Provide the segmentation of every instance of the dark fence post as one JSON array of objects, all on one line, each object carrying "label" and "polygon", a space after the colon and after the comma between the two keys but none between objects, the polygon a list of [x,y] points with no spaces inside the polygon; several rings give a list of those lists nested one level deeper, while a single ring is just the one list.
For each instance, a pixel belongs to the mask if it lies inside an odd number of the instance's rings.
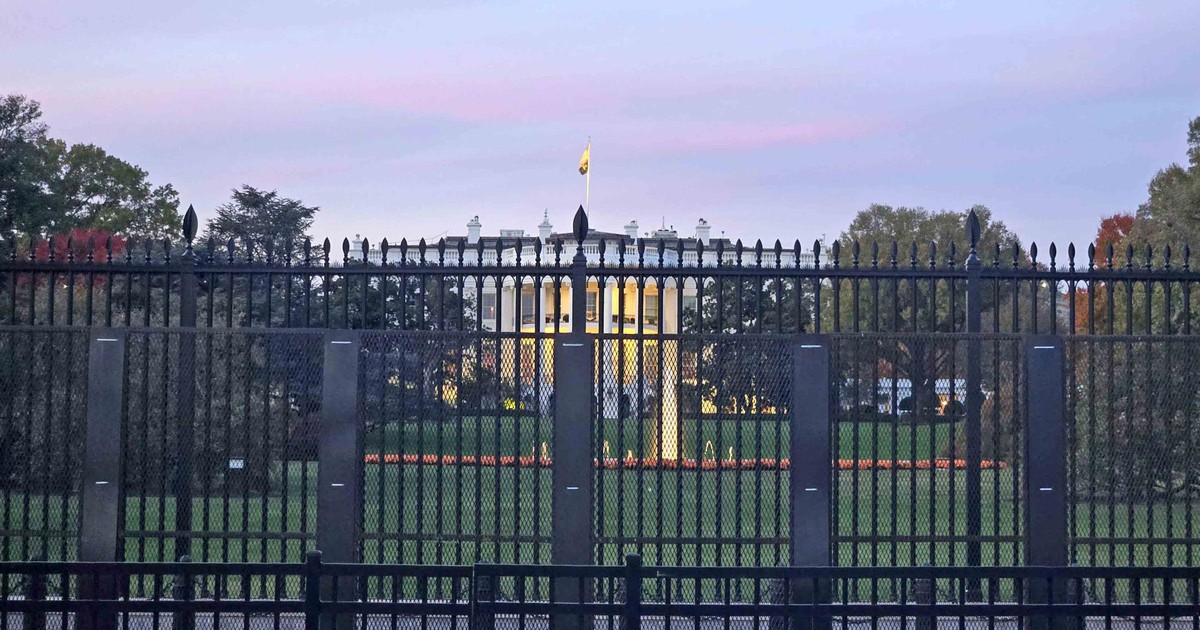
[{"label": "dark fence post", "polygon": [[[43,602],[46,598],[46,574],[39,572],[27,573],[27,577],[25,597],[28,602]],[[45,628],[45,613],[40,611],[26,611],[22,617],[22,628]],[[45,561],[45,557],[39,555],[31,560],[38,561]]]},{"label": "dark fence post", "polygon": [[[585,333],[569,333],[555,338],[554,370],[555,418],[553,433],[551,561],[555,564],[584,565],[592,563],[594,558],[593,463],[591,428],[593,407],[594,353],[593,339]],[[558,578],[553,585],[556,601],[584,601],[589,594],[580,590],[580,581],[569,578]],[[563,630],[574,625],[579,617],[569,616],[556,621],[556,628]],[[590,621],[583,624],[590,627]]]},{"label": "dark fence post", "polygon": [[193,500],[192,491],[196,384],[195,363],[196,340],[195,336],[197,283],[194,255],[189,241],[179,272],[180,277],[179,354],[176,388],[178,416],[178,448],[173,455],[175,460],[172,481],[172,491],[175,497],[175,559],[191,554],[189,533],[193,530]]},{"label": "dark fence post", "polygon": [[[1066,425],[1064,415],[1065,365],[1063,344],[1060,337],[1053,335],[1035,335],[1028,338],[1025,350],[1027,405],[1025,500],[1024,547],[1025,565],[1066,567],[1068,558],[1066,489]],[[1030,579],[1025,584],[1027,601],[1031,603],[1064,602],[1066,595],[1066,580]],[[1038,629],[1050,627],[1052,619],[1048,616],[1036,616],[1030,620],[1031,628]],[[1061,627],[1060,620],[1054,620],[1053,627]]]},{"label": "dark fence post", "polygon": [[[935,604],[935,589],[936,583],[932,576],[916,578],[913,582],[913,595],[915,603],[922,606],[929,606]],[[920,614],[915,616],[915,626],[916,630],[934,630],[936,627],[936,614]],[[927,564],[926,567],[931,566]]]},{"label": "dark fence post", "polygon": [[[90,335],[85,441],[83,460],[83,482],[80,512],[80,541],[79,560],[91,562],[111,562],[117,560],[120,505],[124,495],[121,487],[123,390],[126,332],[119,329],[93,328]],[[81,599],[114,600],[118,596],[116,576],[111,575],[81,580]],[[81,616],[81,626],[90,630],[104,630],[117,627],[117,618],[115,614]]]},{"label": "dark fence post", "polygon": [[480,571],[481,567],[486,565],[477,562],[473,567],[470,599],[471,613],[471,623],[470,630],[493,630],[495,626],[495,620],[490,608],[490,603],[494,601],[494,590],[493,586],[495,578],[486,571]]},{"label": "dark fence post", "polygon": [[[554,362],[554,422],[553,435],[551,561],[555,564],[584,565],[593,563],[595,549],[594,545],[592,421],[595,373],[593,338],[586,333],[586,260],[582,245],[588,232],[587,216],[581,205],[575,214],[573,230],[577,245],[571,268],[571,307],[572,333],[556,336]],[[552,585],[554,600],[562,602],[584,602],[589,598],[591,585],[572,578],[557,578]],[[556,630],[586,630],[592,626],[591,617],[567,615],[552,621]]]},{"label": "dark fence post", "polygon": [[[830,432],[832,385],[830,375],[830,338],[825,335],[800,335],[793,345],[793,360],[790,441],[789,446],[790,470],[790,553],[792,566],[829,566],[831,559],[831,492],[832,458]],[[792,580],[792,603],[825,603],[831,600],[829,580],[801,580]],[[809,630],[830,627],[827,618],[795,618],[793,625],[794,630]]]},{"label": "dark fence post", "polygon": [[625,593],[624,609],[621,627],[622,630],[641,630],[642,578],[642,570],[643,566],[642,557],[636,554],[627,554],[625,561],[624,589]]},{"label": "dark fence post", "polygon": [[306,630],[319,630],[320,626],[321,593],[322,559],[322,553],[318,550],[309,550],[306,554],[304,569],[304,586],[305,590],[304,601],[305,625]]},{"label": "dark fence post", "polygon": [[[318,446],[317,547],[322,553],[323,562],[350,563],[358,561],[362,457],[361,436],[358,419],[358,373],[360,338],[356,330],[327,330],[324,337],[323,398]],[[331,580],[325,585],[329,599],[336,597],[344,600],[354,597],[357,582],[352,576]],[[350,627],[354,621],[352,615],[338,615],[337,627]]]},{"label": "dark fence post", "polygon": [[[193,600],[194,594],[194,587],[191,576],[191,571],[185,567],[176,578],[172,596],[176,602],[189,602]],[[192,630],[195,626],[195,612],[190,609],[184,609],[174,615],[172,629],[177,628],[181,630]],[[191,557],[185,554],[178,560],[186,565],[191,562]]]},{"label": "dark fence post", "polygon": [[[982,558],[980,535],[982,535],[981,518],[982,458],[981,415],[983,400],[982,390],[981,313],[981,262],[977,253],[980,228],[977,214],[972,209],[967,218],[968,235],[970,247],[966,261],[966,328],[969,335],[967,341],[965,441],[966,439],[966,532],[967,536],[966,555],[967,566],[980,566]],[[967,580],[966,597],[974,602],[981,598],[981,584],[978,579]]]}]

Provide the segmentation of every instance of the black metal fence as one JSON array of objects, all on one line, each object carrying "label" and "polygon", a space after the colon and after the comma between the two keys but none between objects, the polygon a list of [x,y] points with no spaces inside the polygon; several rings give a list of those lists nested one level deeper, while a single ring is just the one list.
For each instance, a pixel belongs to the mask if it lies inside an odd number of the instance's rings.
[{"label": "black metal fence", "polygon": [[7,628],[198,628],[247,627],[299,628],[370,627],[492,630],[515,628],[852,628],[1036,628],[1073,629],[1127,627],[1195,628],[1200,621],[1200,568],[1117,569],[1113,568],[691,568],[643,566],[640,556],[629,556],[623,566],[504,565],[444,566],[414,565],[354,565],[323,563],[315,551],[299,564],[0,563],[0,624]]},{"label": "black metal fence", "polygon": [[[843,566],[1000,566],[1029,563],[1135,566],[1191,566],[1200,549],[1196,528],[1198,412],[1189,362],[1200,350],[1196,337],[1084,337],[866,333],[793,337],[677,335],[637,341],[570,335],[551,340],[518,333],[17,327],[0,330],[0,355],[9,356],[0,422],[5,448],[0,539],[8,559],[161,561],[188,556],[200,562],[297,562],[324,537],[344,545],[339,560],[425,564],[547,563],[573,553],[578,563],[616,564],[627,553],[639,553],[659,564],[707,566],[780,566],[800,561]],[[972,347],[977,345],[983,396],[978,433],[971,437],[963,402]],[[964,456],[972,439],[978,440],[978,468]],[[585,498],[573,509],[558,509],[577,494]],[[900,378],[925,369],[940,378]],[[624,379],[627,364],[648,377]]]},{"label": "black metal fence", "polygon": [[456,242],[364,250],[356,262],[344,243],[341,264],[306,246],[192,248],[193,226],[180,249],[155,244],[144,257],[118,243],[72,259],[74,248],[15,244],[0,269],[0,545],[4,559],[172,560],[296,562],[314,546],[336,562],[610,564],[633,552],[658,565],[780,566],[790,564],[855,566],[1060,564],[1191,566],[1200,548],[1194,522],[1200,496],[1200,426],[1194,401],[1191,285],[1199,278],[1184,259],[1173,264],[1100,264],[1037,262],[1018,252],[1014,264],[979,260],[976,226],[968,220],[965,258],[953,247],[919,246],[904,264],[896,248],[792,249],[697,243],[609,242],[588,232],[583,216],[573,243],[509,240],[484,250]]},{"label": "black metal fence", "polygon": [[[589,330],[627,336],[678,333],[965,332],[1080,334],[1190,334],[1199,310],[1191,291],[1200,277],[1191,269],[1189,247],[1179,252],[1088,247],[1086,254],[1069,245],[1064,259],[1053,242],[1042,259],[1037,245],[981,251],[980,223],[972,212],[964,224],[961,245],[954,243],[834,243],[830,246],[692,239],[630,239],[589,230],[581,208],[574,234],[539,238],[506,238],[389,244],[363,241],[359,252],[344,238],[339,256],[329,243],[196,243],[196,216],[190,209],[179,241],[132,243],[119,238],[83,244],[63,239],[0,242],[0,325],[279,327],[481,331],[498,326],[561,332],[583,322]],[[584,287],[573,305],[569,287]]]}]

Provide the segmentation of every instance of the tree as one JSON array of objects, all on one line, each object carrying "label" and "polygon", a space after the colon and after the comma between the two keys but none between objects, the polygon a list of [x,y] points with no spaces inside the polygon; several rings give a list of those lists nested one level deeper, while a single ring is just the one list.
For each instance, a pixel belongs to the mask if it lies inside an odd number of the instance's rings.
[{"label": "tree", "polygon": [[[736,275],[718,276],[706,280],[696,306],[683,309],[680,330],[700,334],[771,333],[793,334],[812,329],[812,295],[793,278],[767,278]],[[789,382],[778,378],[782,345],[775,343],[748,342],[744,340],[736,343],[716,342],[684,343],[682,352],[690,363],[718,366],[703,370],[703,380],[690,379],[682,385],[679,397],[687,414],[699,414],[704,400],[713,403],[719,414],[746,415],[783,407],[790,393]],[[734,251],[742,250],[742,259],[758,260],[758,247],[743,250],[739,241]]]},{"label": "tree", "polygon": [[147,172],[90,144],[70,144],[48,137],[48,128],[41,120],[40,104],[20,95],[0,97],[0,234],[10,238],[17,235],[32,237],[53,234],[65,234],[75,229],[90,229],[118,233],[127,238],[160,239],[175,235],[180,220],[178,195],[171,185],[154,186],[149,182]]},{"label": "tree", "polygon": [[180,218],[178,194],[171,185],[153,186],[148,181],[148,173],[139,167],[114,157],[95,145],[78,144],[67,147],[61,140],[51,140],[46,146],[57,167],[57,175],[51,182],[49,187],[61,211],[61,222],[72,227],[81,226],[149,239],[177,238]]},{"label": "tree", "polygon": [[1159,250],[1168,244],[1199,243],[1200,235],[1200,116],[1189,122],[1187,137],[1189,163],[1185,166],[1174,163],[1159,171],[1148,185],[1148,199],[1138,207],[1135,224],[1130,235],[1135,243],[1155,246]]},{"label": "tree", "polygon": [[[1187,135],[1188,165],[1171,164],[1157,173],[1148,185],[1148,198],[1138,208],[1123,251],[1117,248],[1117,256],[1123,263],[1136,267],[1167,265],[1168,247],[1172,253],[1171,264],[1178,267],[1182,263],[1183,245],[1200,243],[1200,116],[1190,122]],[[1194,322],[1200,310],[1193,308],[1193,322],[1184,321],[1183,297],[1179,291],[1170,296],[1169,308],[1164,286],[1132,282],[1118,282],[1113,285],[1112,306],[1117,323],[1124,320],[1126,325],[1116,328],[1116,332],[1143,333],[1149,331],[1170,333],[1181,332]],[[1151,310],[1152,320],[1146,320],[1146,310]],[[1147,299],[1151,301],[1152,309],[1147,309]],[[1171,313],[1171,321],[1166,321],[1166,313]]]},{"label": "tree", "polygon": [[41,120],[40,104],[21,95],[8,95],[0,98],[0,236],[11,237],[13,233],[41,233],[43,227],[49,222],[54,206],[48,187],[52,171],[46,149],[47,127]]},{"label": "tree", "polygon": [[[896,340],[887,344],[888,365],[878,366],[873,352],[852,355],[863,359],[839,361],[845,370],[838,377],[870,390],[881,372],[909,381],[912,391],[899,394],[910,399],[906,410],[925,415],[938,407],[936,386],[939,379],[953,379],[951,364],[965,365],[960,344],[914,333],[964,332],[966,328],[965,290],[948,291],[947,280],[926,279],[880,280],[876,286],[860,279],[841,280],[823,298],[823,327],[827,330],[864,330],[898,333]],[[974,210],[980,223],[979,256],[992,262],[1012,251],[1021,265],[1029,263],[1018,238],[982,204],[963,212],[929,211],[919,207],[898,207],[874,204],[856,215],[838,241],[838,266],[922,267],[955,265],[961,268],[967,256],[967,224],[969,213]],[[1012,287],[1004,283],[980,291],[983,330],[1013,327],[1005,307],[1017,298]],[[860,392],[851,399],[870,400],[871,394]]]},{"label": "tree", "polygon": [[[1102,284],[1078,289],[1074,296],[1076,306],[1075,323],[1077,332],[1088,332],[1092,330],[1103,332],[1107,330],[1107,325],[1112,323],[1107,313],[1111,297],[1109,288]],[[1105,268],[1108,264],[1108,253],[1110,245],[1114,251],[1124,252],[1125,246],[1134,226],[1135,218],[1132,214],[1118,213],[1101,219],[1094,243],[1095,247],[1091,263],[1098,268]]]},{"label": "tree", "polygon": [[[304,205],[301,201],[281,196],[274,190],[269,192],[244,184],[240,189],[233,190],[231,200],[216,209],[217,215],[208,221],[204,236],[222,244],[233,240],[235,251],[243,255],[253,255],[256,248],[260,254],[268,250],[281,257],[285,254],[299,255],[319,207]],[[291,250],[285,251],[290,246]]]}]

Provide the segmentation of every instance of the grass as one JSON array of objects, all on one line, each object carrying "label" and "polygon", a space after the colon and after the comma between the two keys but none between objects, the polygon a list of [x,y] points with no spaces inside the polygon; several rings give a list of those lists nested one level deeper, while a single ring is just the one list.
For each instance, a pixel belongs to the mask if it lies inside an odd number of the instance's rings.
[{"label": "grass", "polygon": [[[365,470],[364,560],[371,562],[470,563],[475,561],[548,562],[550,557],[550,470],[536,469],[368,465]],[[787,473],[775,471],[654,471],[608,470],[596,473],[599,560],[617,563],[626,552],[641,552],[648,564],[776,564],[786,557]],[[964,535],[966,513],[964,471],[842,471],[836,476],[836,551],[839,564],[960,564],[965,562],[966,544],[961,540],[933,542],[931,536]],[[280,486],[271,496],[255,498],[196,498],[193,503],[193,536],[189,550],[196,561],[298,561],[313,541],[303,535],[315,531],[315,467],[293,464],[287,477],[287,500]],[[1185,506],[1117,505],[1116,512],[1080,506],[1076,535],[1111,538],[1183,536],[1187,529]],[[129,497],[125,503],[125,560],[161,560],[178,555],[171,533],[177,508],[173,498]],[[1194,564],[1200,549],[1193,537],[1192,544],[1083,544],[1075,546],[1080,564]],[[68,523],[77,520],[78,504],[55,497],[9,495],[0,515],[3,531],[61,530],[65,506]],[[1015,537],[1020,532],[1011,471],[983,471],[982,534]],[[40,537],[8,533],[0,543],[7,560],[25,559],[40,551]],[[1020,559],[1014,541],[988,542],[982,544],[984,564],[1016,564]],[[63,548],[54,537],[46,555],[53,559],[74,557],[73,543]],[[893,535],[909,537],[895,542],[870,539]],[[296,535],[288,540],[273,539],[281,531]]]},{"label": "grass", "polygon": [[[552,471],[543,468],[364,465],[363,556],[364,561],[462,564],[476,562],[549,562]],[[598,560],[616,564],[628,552],[641,552],[649,564],[779,565],[787,557],[788,479],[787,471],[673,470],[597,470],[595,479]],[[894,470],[847,470],[835,475],[835,552],[839,565],[963,564],[966,560],[966,471]],[[316,463],[274,463],[264,492],[214,491],[193,500],[189,553],[195,561],[298,561],[312,544],[316,525]],[[1082,564],[1145,565],[1189,565],[1200,559],[1200,537],[1183,538],[1189,530],[1186,505],[1099,504],[1076,507],[1076,535],[1091,540],[1074,545],[1075,560]],[[365,436],[366,453],[529,455],[551,439],[551,422],[533,417],[504,417],[448,423],[394,424]],[[79,508],[76,498],[0,493],[0,556],[7,559],[74,559]],[[840,423],[833,447],[840,459],[928,459],[942,452],[951,437],[949,424]],[[718,457],[780,457],[786,454],[788,427],[773,417],[683,421],[684,456]],[[982,535],[982,557],[984,564],[1019,564],[1020,508],[1013,470],[982,470]],[[154,561],[181,556],[173,533],[177,510],[174,497],[128,496],[122,524],[124,559]],[[610,456],[653,456],[656,436],[636,421],[608,421],[599,439],[609,441]],[[1175,538],[1179,543],[1126,542],[1134,539]]]},{"label": "grass", "polygon": [[[483,418],[464,417],[461,422],[433,423],[391,423],[363,436],[366,453],[525,455],[540,452],[542,443],[551,444],[553,428],[550,420],[533,417],[504,416]],[[772,416],[737,420],[685,419],[682,423],[682,456],[686,458],[707,457],[727,458],[731,447],[736,458],[787,457],[789,434],[788,424]],[[951,427],[947,423],[913,425],[905,423],[841,422],[835,446],[838,459],[931,459],[941,454],[948,445]],[[623,458],[631,452],[636,457],[651,457],[660,438],[658,426],[634,420],[608,420],[603,424],[599,444],[608,443],[609,456]]]}]

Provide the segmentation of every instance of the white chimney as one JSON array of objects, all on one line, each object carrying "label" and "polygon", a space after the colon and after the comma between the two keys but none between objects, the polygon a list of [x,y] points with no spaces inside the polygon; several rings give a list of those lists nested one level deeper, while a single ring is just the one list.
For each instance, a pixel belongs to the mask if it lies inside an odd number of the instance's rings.
[{"label": "white chimney", "polygon": [[704,246],[708,246],[710,241],[711,227],[709,223],[701,217],[696,227],[696,237]]},{"label": "white chimney", "polygon": [[481,223],[478,216],[476,214],[467,225],[467,244],[474,244],[478,242],[480,238],[481,228]]},{"label": "white chimney", "polygon": [[548,209],[544,213],[543,221],[539,225],[539,237],[543,243],[548,243],[552,232],[552,225],[549,221],[548,216]]},{"label": "white chimney", "polygon": [[624,231],[627,237],[631,239],[637,239],[639,226],[636,220],[633,220],[624,226]]}]

